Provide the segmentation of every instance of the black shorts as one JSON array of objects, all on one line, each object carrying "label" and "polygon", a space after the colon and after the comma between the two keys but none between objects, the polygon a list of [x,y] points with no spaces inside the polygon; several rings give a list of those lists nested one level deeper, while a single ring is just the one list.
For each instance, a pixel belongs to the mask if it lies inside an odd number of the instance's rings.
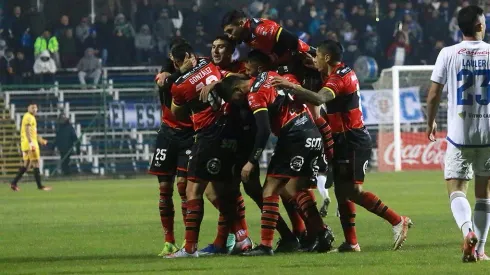
[{"label": "black shorts", "polygon": [[344,146],[341,144],[334,144],[334,157],[332,163],[333,176],[335,184],[339,184],[345,182],[352,182],[355,184],[363,184],[367,167],[371,156],[371,148],[354,148],[351,146]]},{"label": "black shorts", "polygon": [[318,162],[321,157],[323,146],[322,138],[320,132],[311,119],[309,119],[303,124],[295,126],[294,122],[303,116],[301,116],[290,122],[293,126],[282,130],[277,142],[274,152],[268,167],[267,176],[278,178],[290,178],[303,177],[310,178],[315,176],[318,172]]},{"label": "black shorts", "polygon": [[188,160],[194,140],[193,136],[195,132],[191,129],[183,129],[185,130],[174,129],[164,124],[163,123],[158,132],[154,153],[152,157],[150,167],[148,173],[155,175],[168,177],[167,180],[172,182],[174,176],[183,177],[187,177],[187,170]]},{"label": "black shorts", "polygon": [[192,181],[231,182],[233,175],[233,169],[235,162],[235,156],[237,149],[238,134],[231,125],[225,121],[220,121],[208,127],[199,131],[196,135],[196,139],[191,151],[188,168],[188,179]]}]

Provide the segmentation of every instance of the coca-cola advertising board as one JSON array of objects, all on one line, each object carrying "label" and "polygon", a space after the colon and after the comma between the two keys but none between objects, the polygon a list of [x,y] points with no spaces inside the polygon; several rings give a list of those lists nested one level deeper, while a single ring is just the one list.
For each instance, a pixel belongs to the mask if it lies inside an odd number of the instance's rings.
[{"label": "coca-cola advertising board", "polygon": [[[402,170],[441,170],[443,166],[445,153],[447,146],[447,142],[445,138],[446,134],[445,132],[438,132],[437,134],[438,138],[436,142],[430,142],[425,133],[409,133],[401,132],[401,154]],[[393,133],[379,133],[378,138],[378,171],[394,171],[394,140]]]}]

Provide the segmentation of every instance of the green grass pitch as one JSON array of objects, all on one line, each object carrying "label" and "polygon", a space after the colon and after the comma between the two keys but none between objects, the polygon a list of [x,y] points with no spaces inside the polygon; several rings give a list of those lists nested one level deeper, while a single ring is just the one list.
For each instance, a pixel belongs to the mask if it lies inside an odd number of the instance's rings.
[{"label": "green grass pitch", "polygon": [[[156,179],[152,177],[129,180],[83,181],[54,183],[52,192],[38,192],[33,184],[21,184],[22,192],[14,193],[5,185],[1,185],[0,196],[0,274],[199,274],[399,274],[489,274],[490,263],[462,264],[460,256],[461,236],[450,212],[444,183],[440,172],[405,172],[401,173],[372,173],[367,176],[365,188],[376,193],[391,207],[400,213],[411,217],[416,226],[409,231],[408,240],[400,251],[391,251],[392,234],[390,224],[358,207],[356,224],[362,252],[355,254],[290,254],[271,257],[249,258],[231,256],[191,259],[163,259],[156,256],[162,247],[162,233],[158,212],[158,191]],[[207,202],[201,231],[200,248],[213,241],[216,231],[217,211]],[[247,218],[253,239],[259,241],[260,212],[251,200],[247,200]],[[332,203],[329,216],[325,220],[334,230],[338,246],[343,238],[338,218],[334,216],[336,202]],[[180,244],[183,237],[183,230],[180,207],[176,207],[176,234]],[[474,202],[472,189],[469,195],[470,201]],[[175,195],[176,205],[180,199]]]}]

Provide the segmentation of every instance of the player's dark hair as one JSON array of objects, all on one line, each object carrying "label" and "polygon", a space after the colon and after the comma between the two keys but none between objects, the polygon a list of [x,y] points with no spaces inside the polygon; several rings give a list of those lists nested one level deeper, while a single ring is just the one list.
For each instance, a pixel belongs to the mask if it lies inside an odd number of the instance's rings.
[{"label": "player's dark hair", "polygon": [[317,50],[323,53],[328,54],[331,56],[331,61],[334,62],[341,62],[343,57],[344,48],[343,47],[339,42],[332,40],[325,40],[318,46]]},{"label": "player's dark hair", "polygon": [[173,57],[174,61],[182,62],[185,58],[187,53],[188,54],[190,55],[194,54],[194,51],[191,45],[187,43],[182,43],[180,44],[174,45],[171,49],[171,53]]},{"label": "player's dark hair", "polygon": [[471,37],[475,35],[475,24],[477,23],[480,16],[483,15],[483,9],[475,5],[471,5],[461,9],[458,13],[457,19],[459,27],[464,36]]},{"label": "player's dark hair", "polygon": [[172,39],[169,44],[169,48],[172,49],[175,45],[179,44],[188,43],[184,38],[180,37],[176,37]]},{"label": "player's dark hair", "polygon": [[215,85],[214,91],[226,102],[230,102],[232,97],[235,92],[235,87],[240,84],[242,80],[248,80],[249,78],[243,76],[239,76],[233,75],[223,78],[219,83]]},{"label": "player's dark hair", "polygon": [[226,42],[227,44],[228,42],[228,44],[232,50],[233,51],[235,50],[236,46],[236,42],[228,37],[227,35],[221,35],[217,36],[214,40],[214,41],[218,40],[222,40]]},{"label": "player's dark hair", "polygon": [[240,20],[244,18],[247,18],[246,14],[243,11],[239,10],[234,10],[230,11],[225,14],[222,19],[221,26],[223,28],[228,25],[237,25]]},{"label": "player's dark hair", "polygon": [[270,57],[266,54],[258,50],[253,50],[249,52],[247,57],[247,61],[257,63],[260,65],[268,67],[271,63],[271,61]]}]

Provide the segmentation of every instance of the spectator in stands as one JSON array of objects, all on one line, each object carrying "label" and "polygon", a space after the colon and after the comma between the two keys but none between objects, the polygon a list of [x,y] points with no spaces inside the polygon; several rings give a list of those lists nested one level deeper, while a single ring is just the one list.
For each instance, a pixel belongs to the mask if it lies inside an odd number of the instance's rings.
[{"label": "spectator in stands", "polygon": [[441,40],[438,40],[433,47],[430,52],[427,59],[427,65],[434,65],[436,61],[437,57],[442,49],[443,48],[445,47],[445,42]]},{"label": "spectator in stands", "polygon": [[406,34],[401,31],[397,33],[395,37],[395,41],[391,44],[387,51],[387,57],[389,62],[389,66],[400,65],[404,65],[409,54],[411,50],[411,48],[407,42],[408,38],[407,39]]},{"label": "spectator in stands", "polygon": [[12,49],[6,49],[5,52],[4,56],[0,58],[0,83],[4,85],[10,85],[14,83],[15,73],[14,68],[14,64],[15,58]]},{"label": "spectator in stands", "polygon": [[112,47],[110,50],[112,63],[116,66],[129,66],[131,61],[130,56],[128,53],[132,51],[132,40],[124,36],[122,30],[117,30],[114,35],[112,41]]},{"label": "spectator in stands", "polygon": [[33,67],[34,74],[35,74],[38,80],[39,84],[43,85],[46,84],[54,84],[54,76],[57,70],[56,62],[51,57],[49,50],[43,50],[37,57]]},{"label": "spectator in stands", "polygon": [[82,17],[82,18],[79,25],[77,25],[75,33],[75,36],[78,42],[82,45],[89,36],[90,34],[90,25],[88,17]]},{"label": "spectator in stands", "polygon": [[54,30],[54,34],[58,39],[66,34],[66,30],[69,29],[73,30],[73,28],[70,24],[69,17],[66,15],[62,15],[60,19],[60,21],[57,25]]},{"label": "spectator in stands", "polygon": [[5,51],[7,48],[7,44],[5,40],[0,36],[0,58],[4,56],[5,55]]},{"label": "spectator in stands", "polygon": [[151,63],[150,59],[155,45],[154,44],[153,37],[151,34],[150,29],[148,25],[143,25],[140,30],[140,32],[136,35],[135,40],[136,58],[138,63],[140,64],[142,63],[149,64]]},{"label": "spectator in stands", "polygon": [[84,57],[80,60],[77,66],[79,80],[81,85],[82,85],[82,89],[86,89],[86,77],[93,79],[93,88],[96,88],[100,80],[102,72],[102,68],[101,61],[96,57],[94,53],[94,49],[89,48],[86,49]]},{"label": "spectator in stands", "polygon": [[59,51],[59,44],[57,39],[55,36],[51,36],[51,32],[47,29],[43,32],[42,36],[39,36],[36,40],[34,46],[34,55],[36,59],[38,58],[40,54],[46,50],[48,50],[51,56],[54,60],[56,62],[57,68],[60,62]]},{"label": "spectator in stands", "polygon": [[22,13],[21,7],[17,6],[13,8],[13,16],[10,23],[10,28],[12,32],[14,42],[15,43],[11,46],[16,49],[20,49],[21,47],[21,40],[24,33],[27,28],[27,26],[24,17]]},{"label": "spectator in stands", "polygon": [[423,41],[423,33],[422,28],[418,22],[414,20],[412,16],[409,14],[405,14],[403,20],[403,25],[407,25],[408,31],[408,36],[411,44],[418,43],[422,43]]},{"label": "spectator in stands", "polygon": [[344,25],[345,20],[344,19],[342,16],[342,12],[340,9],[336,9],[333,16],[328,23],[329,29],[338,33],[341,31]]},{"label": "spectator in stands", "polygon": [[82,46],[83,51],[85,54],[85,50],[89,48],[95,49],[94,50],[95,55],[102,58],[102,54],[101,46],[97,32],[93,27],[89,32],[89,37],[87,38]]},{"label": "spectator in stands", "polygon": [[312,36],[311,43],[313,45],[318,45],[322,42],[328,38],[326,38],[328,30],[327,29],[327,25],[325,22],[321,22],[320,26],[319,24],[319,29],[317,33]]},{"label": "spectator in stands", "polygon": [[29,26],[31,35],[34,37],[38,37],[41,36],[46,28],[46,24],[45,20],[44,15],[42,12],[38,11],[36,7],[31,7],[28,11],[26,15],[27,22],[27,26]]},{"label": "spectator in stands", "polygon": [[439,16],[439,11],[435,9],[434,9],[432,13],[432,17],[427,21],[424,32],[426,33],[426,40],[429,46],[430,45],[435,45],[436,40],[446,40],[449,35],[448,36],[449,28],[448,30],[448,25],[444,20],[444,19]]},{"label": "spectator in stands", "polygon": [[25,54],[21,51],[18,51],[14,63],[15,80],[15,84],[30,84],[32,80],[33,73],[32,72],[33,68],[31,62],[25,58]]},{"label": "spectator in stands", "polygon": [[66,28],[64,34],[60,35],[59,39],[60,49],[60,56],[63,69],[64,68],[70,68],[75,67],[78,61],[77,50],[76,45],[76,41],[73,35],[73,29],[69,28]]},{"label": "spectator in stands", "polygon": [[325,17],[323,14],[318,14],[310,23],[308,27],[308,32],[313,35],[314,35],[319,31],[320,25],[326,22]]},{"label": "spectator in stands", "polygon": [[34,60],[34,55],[32,50],[33,46],[33,40],[30,32],[30,28],[27,28],[22,35],[20,42],[20,50],[24,52],[26,55],[27,59],[32,60]]},{"label": "spectator in stands", "polygon": [[130,23],[126,21],[126,17],[121,13],[120,13],[116,16],[115,20],[114,24],[115,24],[114,28],[114,32],[116,33],[120,31],[124,37],[129,39],[134,38],[135,34],[133,27]]},{"label": "spectator in stands", "polygon": [[297,14],[293,8],[293,6],[291,5],[287,5],[284,10],[284,11],[281,16],[281,18],[283,22],[282,23],[284,26],[284,21],[289,20],[289,19],[294,20],[296,17],[297,19]]},{"label": "spectator in stands", "polygon": [[341,38],[342,43],[344,44],[357,43],[357,30],[353,29],[351,24],[350,23],[346,21],[344,24],[343,28],[340,32]]},{"label": "spectator in stands", "polygon": [[169,13],[167,9],[162,9],[159,17],[154,27],[157,45],[159,53],[166,56],[167,54],[167,49],[169,42],[171,39],[174,31],[173,24],[169,17]]},{"label": "spectator in stands", "polygon": [[192,33],[195,29],[196,22],[204,21],[204,17],[203,13],[199,8],[198,4],[194,3],[189,11],[184,13],[186,20],[183,25],[182,30],[186,33]]},{"label": "spectator in stands", "polygon": [[172,20],[173,26],[176,29],[181,29],[184,20],[182,12],[175,6],[175,1],[173,0],[168,0],[167,6],[166,8],[168,9],[169,13],[169,18]]},{"label": "spectator in stands", "polygon": [[3,8],[0,5],[0,35],[4,35],[4,33],[5,33],[9,30],[8,19],[4,14]]},{"label": "spectator in stands", "polygon": [[152,5],[151,5],[149,0],[143,0],[137,4],[137,10],[135,14],[135,26],[138,31],[144,25],[146,25],[150,27],[154,25],[154,11]]},{"label": "spectator in stands", "polygon": [[451,39],[453,43],[459,43],[461,40],[462,42],[462,33],[459,28],[457,20],[457,15],[461,9],[461,7],[458,7],[455,11],[449,25],[449,30]]},{"label": "spectator in stands", "polygon": [[80,154],[80,143],[77,143],[78,138],[76,132],[74,128],[71,124],[68,118],[63,113],[59,119],[58,125],[57,125],[54,147],[58,149],[60,157],[61,167],[62,173],[66,176],[71,175],[70,164],[70,159],[74,152],[74,149],[75,143],[77,148],[76,154]]},{"label": "spectator in stands", "polygon": [[360,43],[361,53],[362,51],[364,55],[370,56],[374,58],[379,61],[380,60],[381,60],[384,55],[383,51],[381,48],[380,38],[377,31],[371,26],[369,24],[366,29],[366,31],[363,37],[361,37],[359,41]]},{"label": "spectator in stands", "polygon": [[195,34],[190,41],[194,48],[196,52],[197,53],[205,57],[210,50],[211,44],[209,43],[210,39],[210,38],[204,30],[204,28],[202,22],[197,22],[197,24],[195,28]]},{"label": "spectator in stands", "polygon": [[99,42],[101,49],[100,48],[101,51],[102,65],[105,66],[109,57],[109,49],[111,46],[114,26],[113,25],[109,20],[107,15],[106,14],[102,14],[99,21],[95,24],[95,28],[97,33]]},{"label": "spectator in stands", "polygon": [[279,14],[277,9],[271,6],[270,2],[265,2],[263,6],[263,8],[260,14],[260,17],[272,20],[277,21],[279,17]]},{"label": "spectator in stands", "polygon": [[380,36],[381,40],[381,44],[383,51],[385,51],[391,43],[394,36],[397,25],[396,13],[394,10],[390,10],[387,15],[387,17],[381,20],[378,29],[379,33],[383,34],[384,35]]},{"label": "spectator in stands", "polygon": [[366,31],[367,26],[371,25],[371,20],[367,14],[366,15],[366,10],[363,5],[357,5],[359,6],[354,6],[351,16],[351,17],[350,21],[353,27],[361,37],[363,36]]},{"label": "spectator in stands", "polygon": [[449,2],[447,1],[442,1],[440,6],[439,9],[440,17],[447,23],[449,23],[450,20],[452,15],[450,13]]}]

